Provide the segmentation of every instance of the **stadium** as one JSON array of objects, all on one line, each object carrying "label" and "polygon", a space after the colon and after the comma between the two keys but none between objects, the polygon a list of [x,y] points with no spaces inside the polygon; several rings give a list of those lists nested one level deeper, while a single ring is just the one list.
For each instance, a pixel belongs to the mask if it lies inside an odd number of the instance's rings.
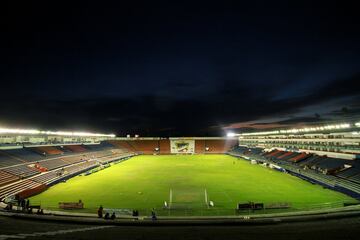
[{"label": "stadium", "polygon": [[291,239],[358,239],[360,234],[360,30],[359,6],[347,1],[231,1],[73,1],[69,2],[39,1],[5,1],[1,16],[0,63],[0,240],[21,239],[157,239],[186,239],[201,240],[224,239],[286,240]]},{"label": "stadium", "polygon": [[360,139],[359,134],[360,122],[329,125],[322,125],[305,128],[236,134],[230,133],[225,137],[142,138],[138,136],[121,138],[111,134],[100,134],[69,132],[58,132],[18,129],[1,129],[0,174],[0,197],[3,208],[22,212],[70,215],[97,217],[99,207],[103,207],[103,214],[115,214],[117,218],[134,219],[149,219],[156,214],[156,219],[183,219],[192,218],[208,220],[210,218],[247,219],[274,216],[305,215],[314,213],[358,211],[360,188],[360,169],[357,163]]}]

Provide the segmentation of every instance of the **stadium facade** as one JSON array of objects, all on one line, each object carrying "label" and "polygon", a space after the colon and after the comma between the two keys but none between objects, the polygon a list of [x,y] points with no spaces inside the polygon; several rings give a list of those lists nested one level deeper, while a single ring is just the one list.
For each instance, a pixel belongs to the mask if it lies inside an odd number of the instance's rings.
[{"label": "stadium facade", "polygon": [[239,139],[239,146],[232,150],[230,154],[273,167],[282,170],[309,181],[347,194],[357,198],[360,196],[360,166],[359,162],[360,154],[360,122],[343,123],[328,125],[322,125],[304,128],[266,131],[236,134]]},{"label": "stadium facade", "polygon": [[112,134],[99,134],[79,132],[60,132],[16,129],[0,129],[0,200],[4,201],[15,198],[26,198],[41,193],[49,187],[59,182],[101,166],[114,162],[120,162],[137,155],[200,154],[227,154],[291,174],[310,182],[347,194],[356,199],[360,198],[360,165],[358,160],[360,155],[360,122],[355,123],[344,123],[297,129],[279,130],[233,134],[227,137],[178,137],[174,138],[142,137],[117,137]]}]

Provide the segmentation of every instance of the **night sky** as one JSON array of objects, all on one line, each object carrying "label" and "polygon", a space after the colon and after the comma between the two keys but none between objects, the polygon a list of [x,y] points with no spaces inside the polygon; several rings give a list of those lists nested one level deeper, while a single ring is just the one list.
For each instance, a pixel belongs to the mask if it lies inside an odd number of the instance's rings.
[{"label": "night sky", "polygon": [[251,129],[283,128],[329,122],[360,120],[360,24],[358,8],[349,1],[298,1],[219,1],[214,5],[210,1],[199,3],[182,1],[177,4],[172,1],[117,1],[117,5],[100,1],[95,4],[87,3],[65,5],[63,1],[27,2],[10,1],[2,7],[1,22],[0,55],[0,126],[11,127],[36,128],[46,130],[78,130],[111,133],[123,136],[129,133],[144,136],[222,136],[228,131],[240,132]]}]

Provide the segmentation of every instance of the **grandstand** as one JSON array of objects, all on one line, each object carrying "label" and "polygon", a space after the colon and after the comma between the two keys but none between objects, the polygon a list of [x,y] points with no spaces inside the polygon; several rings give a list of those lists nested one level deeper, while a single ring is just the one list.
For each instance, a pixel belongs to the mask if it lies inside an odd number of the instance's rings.
[{"label": "grandstand", "polygon": [[41,142],[35,142],[30,145],[27,141],[27,146],[17,144],[15,145],[0,145],[0,200],[6,197],[17,195],[26,192],[27,197],[38,193],[45,190],[47,186],[59,181],[88,170],[97,166],[121,159],[127,158],[133,155],[134,153],[119,147],[115,147],[111,144],[107,142],[89,143],[86,141],[80,144],[66,144],[66,142],[53,144]]},{"label": "grandstand", "polygon": [[66,149],[72,152],[85,152],[86,150],[86,148],[80,145],[67,145],[63,147],[65,148],[63,149]]},{"label": "grandstand", "polygon": [[276,164],[292,174],[346,193],[356,197],[360,197],[360,186],[356,184],[359,183],[360,169],[358,166],[360,145],[360,139],[357,133],[357,124],[340,124],[334,125],[302,129],[282,130],[239,134],[239,146],[233,149],[230,154],[236,156],[245,157],[249,160],[253,160],[269,164]]},{"label": "grandstand", "polygon": [[[108,167],[112,163],[125,160],[138,155],[159,155],[159,163],[165,162],[177,155],[197,155],[204,159],[210,159],[215,162],[209,165],[222,163],[228,167],[220,166],[219,173],[233,171],[235,163],[231,158],[221,157],[228,155],[267,167],[290,174],[308,182],[345,194],[355,199],[360,199],[360,166],[358,162],[357,147],[360,139],[356,134],[352,134],[349,142],[349,133],[338,127],[336,131],[303,133],[299,130],[299,134],[279,132],[242,134],[235,137],[226,137],[142,138],[138,137],[130,138],[107,137],[93,138],[93,143],[85,139],[76,142],[58,141],[54,144],[45,141],[22,144],[0,146],[0,200],[21,196],[26,197],[37,196],[58,183],[83,173],[87,175]],[[201,196],[205,190],[207,204],[209,195],[222,205],[227,207],[234,203],[230,199],[238,197],[237,193],[218,190],[214,190],[208,182],[204,188],[197,186],[192,190],[181,188],[189,179],[178,176],[181,180],[178,188],[173,180],[168,180],[176,186],[163,192],[185,193],[177,197],[185,202],[190,201],[193,195]],[[190,158],[174,158],[174,170],[181,173],[192,172],[182,167],[188,164],[195,167],[198,163]],[[154,160],[147,160],[142,163],[143,168],[134,168],[131,173],[123,173],[132,175],[136,172],[140,172],[148,168]],[[276,206],[282,204],[267,201],[266,206]],[[131,162],[137,163],[141,158],[135,157]],[[256,180],[253,181],[255,194],[262,194],[256,192]],[[350,143],[352,151],[339,151],[343,149],[349,149]],[[141,182],[148,174],[142,173],[143,178],[138,181]],[[168,196],[159,201],[170,201]],[[302,208],[300,203],[295,203],[296,208]],[[348,145],[342,149],[339,143]],[[150,178],[146,183],[158,180]],[[220,214],[220,209],[216,207],[216,214]],[[127,199],[129,204],[133,204],[131,199]],[[197,204],[184,204],[189,207]],[[353,127],[346,130],[354,132]],[[150,167],[149,171],[158,171]],[[210,173],[218,172],[210,169]],[[117,176],[114,172],[109,176]],[[123,167],[129,164],[119,164]],[[161,190],[158,196],[163,196]],[[338,196],[333,199],[343,199]],[[151,203],[150,196],[146,197]],[[200,213],[197,209],[193,213]],[[218,159],[218,163],[213,159]],[[207,164],[198,166],[203,167]]]}]

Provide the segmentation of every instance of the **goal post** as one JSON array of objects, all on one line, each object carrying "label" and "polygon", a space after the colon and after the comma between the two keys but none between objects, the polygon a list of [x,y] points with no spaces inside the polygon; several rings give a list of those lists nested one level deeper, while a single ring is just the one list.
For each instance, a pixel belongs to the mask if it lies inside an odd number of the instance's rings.
[{"label": "goal post", "polygon": [[172,204],[172,189],[170,189],[169,196],[169,207],[171,210]]},{"label": "goal post", "polygon": [[171,209],[201,209],[208,208],[209,204],[209,198],[208,193],[206,189],[175,189],[171,188],[170,190],[169,188],[169,203],[168,208]]},{"label": "goal post", "polygon": [[205,187],[204,192],[205,202],[207,206],[209,206],[208,197],[207,191]]}]

